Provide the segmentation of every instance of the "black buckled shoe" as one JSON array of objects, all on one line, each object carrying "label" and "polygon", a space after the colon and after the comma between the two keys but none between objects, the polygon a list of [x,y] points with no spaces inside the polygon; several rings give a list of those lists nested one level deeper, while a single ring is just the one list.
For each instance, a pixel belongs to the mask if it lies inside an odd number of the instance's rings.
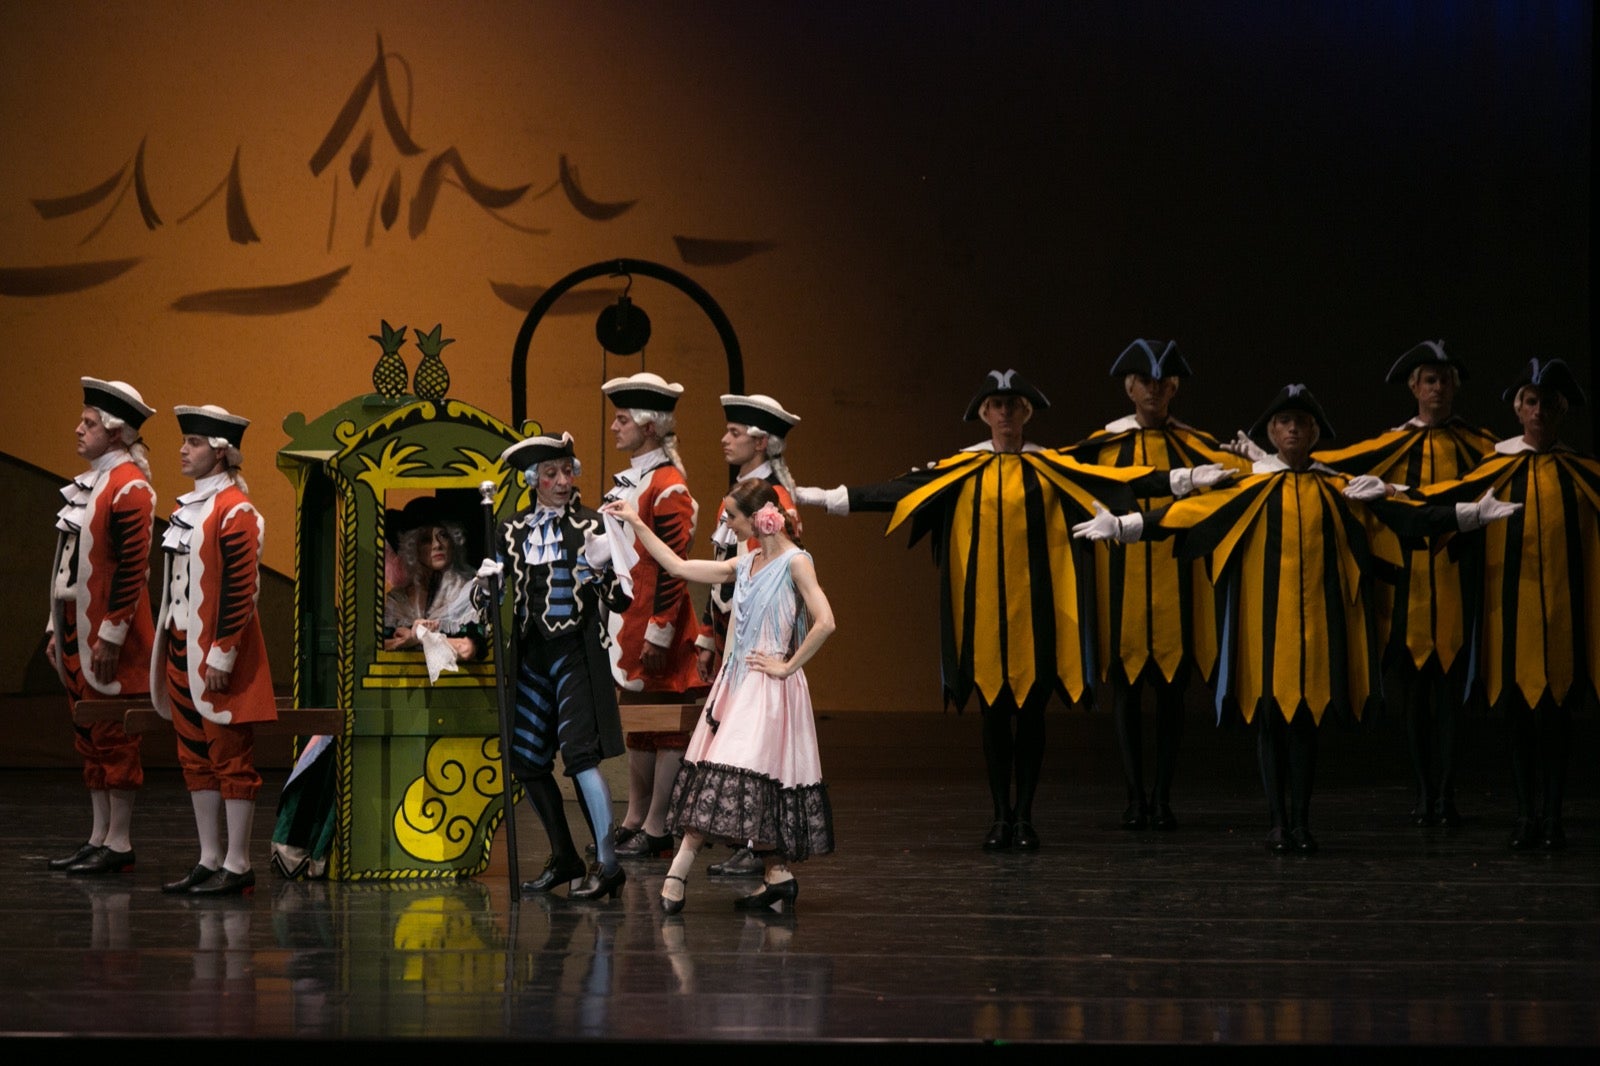
[{"label": "black buckled shoe", "polygon": [[1519,818],[1515,821],[1512,833],[1508,842],[1511,849],[1516,850],[1526,850],[1535,846],[1538,841],[1534,820],[1530,818]]},{"label": "black buckled shoe", "polygon": [[1289,850],[1304,855],[1314,854],[1318,849],[1318,845],[1307,827],[1301,826],[1290,829],[1288,836]]},{"label": "black buckled shoe", "polygon": [[1149,824],[1149,808],[1142,798],[1130,800],[1122,815],[1120,824],[1122,829],[1132,831],[1145,830]]},{"label": "black buckled shoe", "polygon": [[1434,821],[1436,825],[1446,828],[1459,828],[1462,823],[1462,818],[1452,798],[1441,798],[1437,803],[1434,809]]},{"label": "black buckled shoe", "polygon": [[1558,818],[1544,821],[1543,830],[1541,836],[1541,845],[1543,850],[1550,851],[1563,850],[1566,846],[1566,839],[1562,823]]},{"label": "black buckled shoe", "polygon": [[1168,832],[1176,830],[1178,824],[1174,814],[1169,804],[1165,802],[1154,803],[1150,821],[1151,828],[1158,831]]},{"label": "black buckled shoe", "polygon": [[581,860],[574,856],[561,856],[551,855],[547,860],[540,876],[535,879],[522,882],[520,887],[522,895],[535,895],[550,892],[557,887],[585,877],[588,869]]},{"label": "black buckled shoe", "polygon": [[72,854],[48,860],[47,867],[53,871],[64,871],[71,866],[81,862],[90,857],[100,847],[88,842],[81,844]]},{"label": "black buckled shoe", "polygon": [[983,850],[990,851],[1006,850],[1012,846],[1012,828],[1009,822],[1002,820],[997,820],[992,826],[982,843]]},{"label": "black buckled shoe", "polygon": [[1030,821],[1018,821],[1015,825],[1013,831],[1013,846],[1019,850],[1026,851],[1037,851],[1041,845],[1038,835]]},{"label": "black buckled shoe", "polygon": [[792,878],[775,884],[763,882],[763,887],[761,891],[734,900],[734,909],[744,911],[754,911],[775,910],[780,907],[786,911],[792,911],[798,896],[798,881]]},{"label": "black buckled shoe", "polygon": [[97,876],[123,872],[135,868],[135,855],[132,849],[120,853],[102,845],[80,861],[66,867],[65,872],[70,875],[89,876]]},{"label": "black buckled shoe", "polygon": [[602,900],[616,897],[627,880],[626,871],[620,864],[608,875],[600,865],[596,864],[591,866],[583,882],[578,888],[570,889],[567,898],[572,901],[589,902]]},{"label": "black buckled shoe", "polygon": [[219,871],[197,863],[187,875],[179,880],[163,883],[161,887],[162,892],[168,894],[188,893],[195,886],[208,880]]},{"label": "black buckled shoe", "polygon": [[1291,850],[1291,846],[1286,838],[1285,831],[1281,825],[1275,825],[1270,828],[1264,843],[1267,850],[1277,854],[1286,854]]}]

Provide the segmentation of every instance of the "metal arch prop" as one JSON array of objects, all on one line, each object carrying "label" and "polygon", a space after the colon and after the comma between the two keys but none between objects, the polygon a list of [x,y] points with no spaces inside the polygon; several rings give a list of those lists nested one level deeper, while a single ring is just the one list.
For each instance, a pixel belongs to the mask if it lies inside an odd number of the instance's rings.
[{"label": "metal arch prop", "polygon": [[687,295],[702,309],[722,340],[728,365],[729,392],[744,393],[744,376],[740,346],[732,324],[717,303],[704,288],[682,273],[652,261],[620,258],[600,262],[575,270],[551,285],[530,309],[520,329],[513,348],[511,371],[511,426],[519,431],[527,417],[527,359],[534,331],[547,312],[564,293],[581,283],[596,277],[624,274],[648,277],[665,282]]}]

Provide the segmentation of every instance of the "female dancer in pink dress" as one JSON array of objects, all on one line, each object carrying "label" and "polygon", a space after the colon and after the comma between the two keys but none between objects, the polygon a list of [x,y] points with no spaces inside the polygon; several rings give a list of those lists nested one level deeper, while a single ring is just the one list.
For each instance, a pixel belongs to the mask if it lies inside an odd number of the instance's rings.
[{"label": "female dancer in pink dress", "polygon": [[703,584],[735,583],[726,653],[674,784],[668,824],[683,836],[661,891],[662,911],[674,915],[683,909],[687,875],[707,838],[740,846],[751,840],[764,865],[762,890],[734,902],[738,910],[793,908],[799,887],[787,864],[833,851],[832,816],[822,778],[809,691],[801,669],[835,629],[831,606],[817,582],[811,556],[797,546],[790,521],[767,481],[749,478],[736,484],[723,503],[725,520],[737,537],[754,540],[759,547],[734,561],[682,560],[655,536],[625,502],[611,503],[601,510],[631,525],[640,542],[672,576]]}]

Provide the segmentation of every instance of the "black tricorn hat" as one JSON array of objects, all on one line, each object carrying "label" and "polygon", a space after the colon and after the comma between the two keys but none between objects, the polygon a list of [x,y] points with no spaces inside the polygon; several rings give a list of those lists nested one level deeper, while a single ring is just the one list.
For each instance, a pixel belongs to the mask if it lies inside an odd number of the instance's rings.
[{"label": "black tricorn hat", "polygon": [[1249,436],[1258,442],[1270,446],[1267,428],[1271,420],[1276,414],[1288,410],[1302,410],[1311,414],[1319,428],[1319,441],[1333,440],[1336,434],[1324,411],[1314,396],[1304,384],[1290,384],[1280,390],[1249,431]]},{"label": "black tricorn hat", "polygon": [[1022,378],[1013,368],[1004,372],[991,369],[979,390],[971,400],[964,416],[964,421],[977,421],[984,400],[992,396],[1003,395],[1016,395],[1025,398],[1036,411],[1046,409],[1051,405],[1042,392]]},{"label": "black tricorn hat", "polygon": [[538,435],[515,443],[503,450],[500,457],[502,461],[520,470],[528,471],[547,461],[564,458],[575,458],[574,440],[570,433],[564,431],[558,436]]},{"label": "black tricorn hat", "polygon": [[236,449],[242,447],[242,435],[251,422],[244,417],[232,414],[221,407],[209,404],[200,406],[184,405],[175,406],[174,410],[181,433],[186,436],[193,435],[209,438],[224,438]]},{"label": "black tricorn hat", "polygon": [[719,400],[729,422],[758,427],[771,435],[784,438],[789,430],[802,420],[799,416],[785,410],[777,400],[764,394],[722,394]]},{"label": "black tricorn hat", "polygon": [[1179,351],[1175,341],[1159,341],[1136,338],[1119,356],[1111,367],[1110,376],[1121,377],[1131,373],[1143,374],[1153,379],[1193,377],[1193,371]]},{"label": "black tricorn hat", "polygon": [[1413,370],[1422,366],[1449,366],[1455,368],[1457,376],[1460,380],[1465,380],[1467,376],[1466,368],[1460,361],[1447,353],[1444,348],[1443,339],[1435,341],[1423,341],[1407,351],[1396,361],[1388,372],[1385,379],[1386,383],[1392,383],[1406,381]]},{"label": "black tricorn hat", "polygon": [[107,381],[91,377],[82,377],[83,402],[86,407],[98,408],[138,429],[155,410],[144,402],[141,394],[129,384],[119,381]]},{"label": "black tricorn hat", "polygon": [[617,408],[669,412],[673,411],[684,390],[682,385],[668,382],[660,376],[650,372],[641,372],[629,376],[610,379],[601,386],[603,392]]},{"label": "black tricorn hat", "polygon": [[1575,409],[1586,406],[1586,396],[1567,363],[1558,358],[1541,361],[1537,358],[1532,358],[1515,381],[1502,393],[1502,399],[1513,403],[1520,388],[1530,385],[1557,392],[1566,398],[1570,407]]},{"label": "black tricorn hat", "polygon": [[426,496],[412,499],[401,509],[387,509],[385,515],[385,538],[396,542],[401,534],[421,527],[442,525],[449,517],[447,510],[436,497]]}]

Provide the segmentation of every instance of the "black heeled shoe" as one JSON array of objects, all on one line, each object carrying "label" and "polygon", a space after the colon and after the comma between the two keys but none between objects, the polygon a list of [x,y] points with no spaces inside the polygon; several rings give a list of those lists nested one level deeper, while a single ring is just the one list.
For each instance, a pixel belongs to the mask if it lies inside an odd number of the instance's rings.
[{"label": "black heeled shoe", "polygon": [[734,909],[742,911],[752,911],[773,910],[780,904],[787,910],[793,910],[798,894],[798,881],[793,878],[774,884],[763,882],[762,891],[739,898],[734,901]]},{"label": "black heeled shoe", "polygon": [[983,850],[990,851],[1006,850],[1012,845],[1012,828],[1009,822],[1002,820],[997,820],[992,826],[982,843]]},{"label": "black heeled shoe", "polygon": [[590,902],[616,897],[627,880],[625,870],[619,864],[609,875],[597,864],[590,868],[588,875],[580,887],[569,891],[567,898],[571,901]]},{"label": "black heeled shoe", "polygon": [[1412,825],[1421,828],[1430,827],[1436,824],[1436,820],[1434,812],[1435,802],[1433,798],[1424,794],[1419,796],[1411,812]]},{"label": "black heeled shoe", "polygon": [[1509,847],[1514,850],[1526,850],[1534,846],[1537,840],[1533,818],[1518,818],[1515,822],[1509,841]]},{"label": "black heeled shoe", "polygon": [[660,897],[660,907],[663,914],[667,916],[677,915],[683,910],[686,900],[686,879],[668,873],[666,880],[679,882],[684,888],[684,896],[675,900],[668,898],[664,892]]},{"label": "black heeled shoe", "polygon": [[50,870],[60,872],[89,858],[100,846],[85,842],[78,847],[72,854],[48,860],[47,866]]},{"label": "black heeled shoe", "polygon": [[1271,826],[1264,842],[1266,849],[1276,854],[1286,854],[1291,850],[1291,846],[1287,840],[1283,826]]},{"label": "black heeled shoe", "polygon": [[1541,846],[1545,851],[1555,851],[1564,849],[1567,843],[1562,823],[1558,818],[1545,821],[1542,833]]},{"label": "black heeled shoe", "polygon": [[185,877],[175,881],[163,883],[160,890],[166,894],[188,893],[193,887],[206,881],[212,877],[218,872],[216,868],[209,868],[197,863]]},{"label": "black heeled shoe", "polygon": [[1452,799],[1448,798],[1441,798],[1436,805],[1434,813],[1434,823],[1441,827],[1454,829],[1460,827],[1462,823],[1462,818]]},{"label": "black heeled shoe", "polygon": [[556,887],[585,877],[588,871],[584,863],[574,856],[569,855],[560,857],[553,855],[548,858],[540,876],[533,880],[522,882],[520,887],[522,895],[533,895],[551,892]]},{"label": "black heeled shoe", "polygon": [[1150,827],[1155,830],[1166,832],[1174,831],[1179,826],[1169,803],[1162,802],[1154,804],[1154,808],[1150,818]]},{"label": "black heeled shoe", "polygon": [[1318,849],[1318,845],[1307,827],[1301,826],[1290,829],[1288,836],[1288,849],[1303,855],[1314,854]]},{"label": "black heeled shoe", "polygon": [[1132,831],[1145,830],[1149,824],[1149,808],[1142,798],[1130,800],[1123,813],[1120,824],[1122,829]]},{"label": "black heeled shoe", "polygon": [[1030,821],[1019,821],[1014,825],[1013,836],[1013,846],[1019,850],[1026,851],[1037,851],[1041,845],[1038,835]]}]

